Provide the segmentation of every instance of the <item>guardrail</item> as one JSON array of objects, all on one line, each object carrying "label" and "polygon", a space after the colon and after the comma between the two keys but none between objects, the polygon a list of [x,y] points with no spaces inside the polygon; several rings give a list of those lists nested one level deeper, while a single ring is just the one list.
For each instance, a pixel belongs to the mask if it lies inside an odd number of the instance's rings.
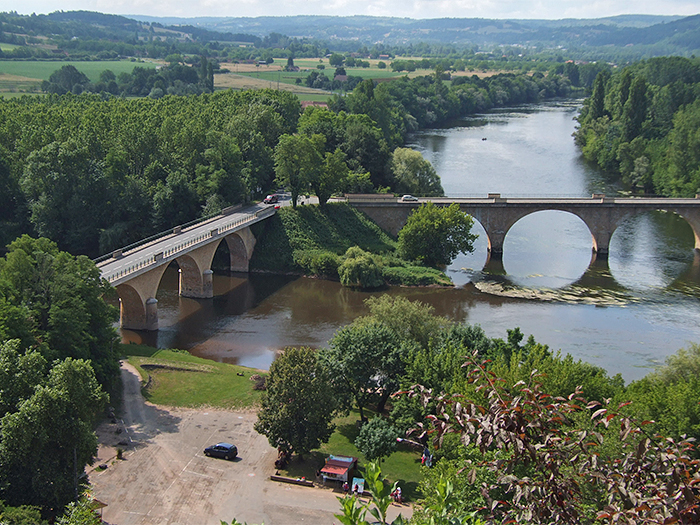
[{"label": "guardrail", "polygon": [[253,222],[274,215],[276,211],[273,206],[262,210],[258,210],[252,215],[234,220],[196,236],[168,249],[149,256],[142,260],[109,275],[104,278],[111,283],[127,275],[131,274],[140,270],[147,266],[162,264],[162,261],[168,260],[191,247],[221,234],[239,227],[247,223]]},{"label": "guardrail", "polygon": [[[646,198],[668,198],[667,196],[652,194],[637,195],[633,194],[613,192],[609,194],[597,193],[592,194],[588,193],[584,194],[550,194],[536,193],[538,194],[499,193],[500,198],[523,199],[521,198],[534,199],[569,199],[600,198],[604,196],[607,198],[627,198],[631,199]],[[342,199],[349,202],[366,201],[378,201],[399,200],[402,195],[386,194],[346,194]],[[422,199],[483,199],[488,198],[496,193],[487,194],[453,193],[439,197],[419,197]],[[700,193],[694,197],[700,199]]]},{"label": "guardrail", "polygon": [[131,244],[95,258],[93,262],[97,264],[113,257],[116,252],[122,255],[127,252],[156,240],[160,239],[173,234],[179,234],[185,229],[198,224],[214,220],[218,217],[227,215],[242,207],[242,205],[231,206],[221,209],[217,215],[211,215],[206,217],[202,217],[174,227],[155,234]]}]

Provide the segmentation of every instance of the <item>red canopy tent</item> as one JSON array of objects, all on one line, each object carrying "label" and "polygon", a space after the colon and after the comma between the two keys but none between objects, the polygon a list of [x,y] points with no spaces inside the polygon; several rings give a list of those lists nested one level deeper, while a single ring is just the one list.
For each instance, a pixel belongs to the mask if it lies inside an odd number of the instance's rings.
[{"label": "red canopy tent", "polygon": [[357,467],[358,458],[352,457],[330,455],[326,460],[326,464],[321,470],[321,475],[323,476],[324,482],[328,479],[340,481],[348,481],[350,472]]}]

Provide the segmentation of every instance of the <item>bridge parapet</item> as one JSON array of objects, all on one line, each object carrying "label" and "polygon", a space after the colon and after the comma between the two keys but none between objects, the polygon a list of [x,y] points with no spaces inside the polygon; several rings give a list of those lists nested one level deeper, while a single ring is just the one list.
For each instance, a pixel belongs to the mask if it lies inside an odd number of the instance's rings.
[{"label": "bridge parapet", "polygon": [[[126,277],[130,278],[150,267],[155,265],[160,266],[165,261],[169,261],[195,248],[199,245],[208,243],[211,238],[233,230],[247,224],[259,221],[275,214],[276,210],[272,206],[256,211],[253,215],[228,221],[223,224],[195,236],[155,254],[144,255],[143,259],[135,261],[126,267],[102,275],[110,284],[115,285]],[[122,258],[128,255],[132,255],[144,248],[126,254],[119,250],[119,256],[114,258]],[[101,268],[106,266],[112,261],[106,260],[97,265]],[[185,233],[203,225],[199,224],[195,227],[179,232]]]},{"label": "bridge parapet", "polygon": [[695,249],[700,251],[700,198],[633,198],[609,197],[604,194],[594,194],[590,197],[504,197],[497,193],[489,193],[487,197],[451,198],[422,198],[417,201],[405,202],[396,198],[371,199],[364,196],[348,196],[348,203],[365,213],[386,231],[396,237],[412,212],[427,201],[439,206],[448,206],[455,203],[482,225],[486,233],[490,257],[501,258],[506,234],[516,222],[527,215],[540,211],[562,211],[576,215],[585,223],[592,235],[592,248],[598,257],[607,257],[610,240],[615,229],[625,220],[634,215],[645,211],[662,210],[678,214],[688,222],[695,236]]}]

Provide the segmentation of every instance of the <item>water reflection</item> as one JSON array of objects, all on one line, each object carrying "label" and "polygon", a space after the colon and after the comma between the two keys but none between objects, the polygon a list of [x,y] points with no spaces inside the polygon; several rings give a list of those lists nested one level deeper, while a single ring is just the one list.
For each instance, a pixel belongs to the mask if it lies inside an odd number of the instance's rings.
[{"label": "water reflection", "polygon": [[[482,325],[488,336],[505,338],[507,330],[517,326],[543,343],[633,380],[691,341],[699,341],[700,255],[693,250],[694,240],[690,227],[677,215],[659,212],[642,214],[622,224],[612,236],[608,261],[593,259],[591,234],[580,219],[564,212],[537,212],[518,221],[506,236],[502,261],[489,261],[484,229],[476,223],[473,231],[480,234],[472,254],[458,256],[447,270],[456,287],[451,289],[396,288],[374,293],[355,292],[329,281],[262,275],[214,275],[215,298],[204,301],[177,297],[177,269],[168,268],[158,294],[161,331],[150,334],[125,332],[125,336],[160,347],[180,347],[204,357],[266,369],[278,351],[287,346],[323,347],[336,331],[367,312],[364,299],[383,292],[431,304],[437,313],[456,321]],[[616,193],[605,177],[582,160],[571,139],[577,105],[566,103],[510,110],[457,122],[445,129],[427,131],[417,135],[411,144],[435,165],[448,195],[481,195],[495,191],[507,196],[588,196],[592,193]]]},{"label": "water reflection", "polygon": [[667,287],[685,273],[693,260],[694,237],[691,228],[684,219],[675,214],[662,212],[649,212],[632,217],[623,223],[613,234],[610,245],[610,264],[612,272],[623,285],[636,290],[642,290]]}]

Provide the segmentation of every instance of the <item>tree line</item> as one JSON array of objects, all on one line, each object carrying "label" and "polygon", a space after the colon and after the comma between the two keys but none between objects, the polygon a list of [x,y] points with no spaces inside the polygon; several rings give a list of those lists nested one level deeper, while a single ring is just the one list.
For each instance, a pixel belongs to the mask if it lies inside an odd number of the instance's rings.
[{"label": "tree line", "polygon": [[377,84],[370,80],[363,81],[346,97],[334,96],[329,102],[329,109],[310,108],[302,115],[299,101],[292,93],[269,90],[237,92],[227,91],[192,96],[131,99],[88,94],[6,99],[0,101],[0,218],[4,245],[23,232],[46,236],[71,253],[97,256],[177,225],[218,212],[224,207],[262,197],[278,186],[288,187],[295,195],[317,194],[322,201],[335,192],[401,191],[424,195],[443,194],[434,170],[424,169],[424,162],[408,162],[410,156],[393,154],[411,131],[441,123],[455,117],[510,104],[529,102],[570,93],[569,79],[555,74],[537,77],[503,73],[482,80],[474,76],[461,83],[449,85],[437,75]]},{"label": "tree line", "polygon": [[700,122],[700,58],[665,57],[646,60],[627,67],[612,74],[604,71],[596,77],[591,95],[586,100],[578,118],[579,126],[574,136],[585,158],[593,162],[626,186],[636,191],[678,197],[691,197],[700,191],[700,144],[696,133]]},{"label": "tree line", "polygon": [[51,74],[48,80],[42,81],[41,88],[46,93],[62,95],[67,93],[80,94],[85,92],[98,93],[104,96],[142,97],[159,98],[167,94],[174,95],[187,95],[214,92],[214,72],[220,66],[202,56],[196,63],[189,66],[179,62],[183,58],[176,54],[168,66],[157,68],[134,67],[131,73],[123,72],[117,76],[109,69],[101,71],[98,82],[93,82],[73,65],[65,65]]},{"label": "tree line", "polygon": [[62,513],[64,506],[78,499],[85,489],[84,467],[92,462],[97,450],[97,439],[93,429],[110,397],[120,384],[116,332],[112,325],[118,312],[104,301],[104,296],[110,294],[110,287],[101,279],[99,270],[86,256],[75,257],[58,249],[53,241],[22,236],[11,243],[6,256],[0,259],[0,466],[0,513],[3,523],[44,523],[40,518],[53,518]]}]

